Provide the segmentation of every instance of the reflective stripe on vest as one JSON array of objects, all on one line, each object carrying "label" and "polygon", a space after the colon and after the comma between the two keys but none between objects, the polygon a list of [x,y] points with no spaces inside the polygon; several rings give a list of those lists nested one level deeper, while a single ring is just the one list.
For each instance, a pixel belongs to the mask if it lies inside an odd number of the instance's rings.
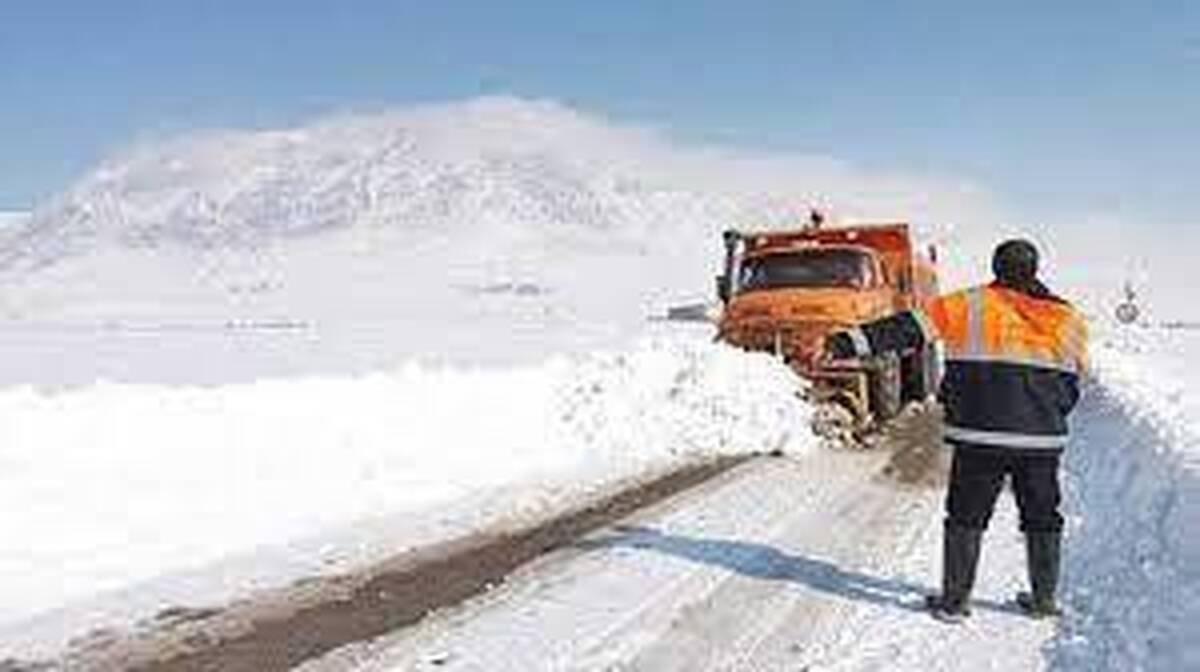
[{"label": "reflective stripe on vest", "polygon": [[970,354],[985,353],[985,344],[983,334],[985,317],[984,312],[984,300],[982,287],[974,287],[966,292],[967,310],[967,341],[966,352]]},{"label": "reflective stripe on vest", "polygon": [[1010,364],[1049,369],[1077,375],[1080,373],[1078,366],[1072,363],[1033,355],[1018,356],[983,353],[966,352],[951,355],[947,357],[947,362],[973,363],[989,363]]},{"label": "reflective stripe on vest", "polygon": [[944,438],[968,443],[1002,447],[1056,450],[1065,447],[1068,441],[1068,435],[1037,435],[1008,432],[970,429],[946,425],[944,429]]}]

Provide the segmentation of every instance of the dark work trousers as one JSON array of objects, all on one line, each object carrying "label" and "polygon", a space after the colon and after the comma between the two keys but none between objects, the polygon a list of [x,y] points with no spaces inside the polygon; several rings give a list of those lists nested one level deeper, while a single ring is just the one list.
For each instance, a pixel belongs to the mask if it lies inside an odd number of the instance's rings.
[{"label": "dark work trousers", "polygon": [[983,446],[958,445],[953,447],[954,452],[946,501],[946,525],[981,530],[986,529],[1006,476],[1011,476],[1013,489],[1020,514],[1022,532],[1056,532],[1062,529],[1063,519],[1059,511],[1061,499],[1058,475],[1059,455],[1030,453]]}]

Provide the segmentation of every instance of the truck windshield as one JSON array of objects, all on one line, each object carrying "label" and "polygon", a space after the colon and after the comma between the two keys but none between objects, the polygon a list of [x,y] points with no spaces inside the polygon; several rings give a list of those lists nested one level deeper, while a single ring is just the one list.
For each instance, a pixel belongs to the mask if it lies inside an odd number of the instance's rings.
[{"label": "truck windshield", "polygon": [[805,251],[774,254],[746,260],[741,267],[738,288],[742,291],[764,289],[798,287],[867,287],[870,283],[873,268],[870,257],[866,254],[855,250],[837,249],[815,249]]}]

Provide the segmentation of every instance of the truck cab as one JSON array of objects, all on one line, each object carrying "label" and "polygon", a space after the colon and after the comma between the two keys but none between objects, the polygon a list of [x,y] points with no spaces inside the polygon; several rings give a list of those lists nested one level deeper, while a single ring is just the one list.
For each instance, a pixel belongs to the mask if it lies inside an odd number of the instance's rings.
[{"label": "truck cab", "polygon": [[891,309],[891,293],[884,278],[882,265],[876,254],[869,248],[845,245],[832,246],[798,245],[793,247],[775,248],[746,255],[739,263],[736,281],[730,283],[730,300],[726,302],[719,326],[722,338],[750,349],[774,351],[807,374],[812,369],[827,333],[887,314]]}]

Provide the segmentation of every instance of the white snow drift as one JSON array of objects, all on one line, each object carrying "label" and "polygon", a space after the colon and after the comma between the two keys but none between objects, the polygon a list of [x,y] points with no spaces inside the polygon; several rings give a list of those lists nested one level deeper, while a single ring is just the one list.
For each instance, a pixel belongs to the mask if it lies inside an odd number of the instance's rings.
[{"label": "white snow drift", "polygon": [[1068,508],[1073,518],[1067,548],[1065,598],[1072,611],[1048,660],[1064,669],[1197,669],[1200,665],[1200,642],[1196,625],[1200,620],[1200,540],[1194,532],[1200,516],[1200,373],[1194,363],[1200,354],[1200,332],[1136,329],[1114,329],[1101,338],[1095,351],[1094,379],[1084,411],[1076,420],[1076,434],[1067,457]]},{"label": "white snow drift", "polygon": [[[504,486],[512,495],[492,503],[518,515],[556,507],[592,488],[716,455],[805,450],[810,440],[805,406],[797,402],[798,383],[788,370],[766,356],[749,356],[696,339],[661,337],[627,352],[550,359],[543,366],[510,370],[430,369],[417,366],[357,378],[266,381],[211,390],[105,384],[49,397],[21,387],[0,394],[0,509],[20,514],[0,517],[0,565],[7,580],[0,582],[0,623],[8,624],[107,591],[115,591],[150,578],[329,533],[360,519],[420,511],[434,517],[435,507]],[[329,548],[329,562],[348,549]]]}]

